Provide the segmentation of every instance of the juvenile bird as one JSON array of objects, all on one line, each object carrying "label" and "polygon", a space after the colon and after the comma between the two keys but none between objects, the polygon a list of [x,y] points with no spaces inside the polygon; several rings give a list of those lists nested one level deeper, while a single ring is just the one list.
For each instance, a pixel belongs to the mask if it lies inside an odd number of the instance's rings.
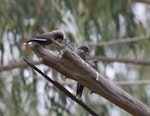
[{"label": "juvenile bird", "polygon": [[[74,52],[78,55],[84,60],[86,59],[86,56],[89,51],[89,48],[86,46],[79,46],[81,47],[77,48],[78,49]],[[76,96],[80,98],[82,96],[82,92],[84,88],[84,86],[82,84],[78,83],[77,85]]]}]

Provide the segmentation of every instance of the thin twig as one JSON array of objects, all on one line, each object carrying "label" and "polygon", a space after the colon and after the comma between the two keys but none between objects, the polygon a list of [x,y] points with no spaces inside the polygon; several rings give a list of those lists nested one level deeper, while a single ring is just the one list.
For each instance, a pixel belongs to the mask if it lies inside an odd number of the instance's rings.
[{"label": "thin twig", "polygon": [[149,5],[150,4],[150,0],[132,0],[132,1],[144,3]]},{"label": "thin twig", "polygon": [[130,85],[139,85],[150,84],[150,80],[136,80],[134,81],[121,81],[113,82],[114,84],[123,86]]},{"label": "thin twig", "polygon": [[149,35],[148,37],[144,36],[145,37],[137,37],[129,38],[117,39],[109,41],[101,41],[97,43],[89,42],[85,42],[81,44],[85,44],[91,46],[105,46],[117,44],[124,43],[134,42],[139,41],[145,40],[149,40],[150,39]]},{"label": "thin twig", "polygon": [[[13,63],[5,66],[1,66],[0,68],[0,72],[4,71],[8,71],[16,68],[27,67],[28,65],[24,62],[15,62],[17,63]],[[31,62],[35,65],[39,65],[43,63],[40,61],[33,61]]]},{"label": "thin twig", "polygon": [[82,101],[78,99],[71,93],[69,91],[56,81],[54,81],[40,70],[33,65],[33,64],[28,61],[29,60],[24,59],[25,62],[32,68],[38,72],[46,79],[50,82],[55,86],[66,95],[76,102],[77,103],[79,104],[92,115],[95,116],[99,116],[93,109],[89,107]]},{"label": "thin twig", "polygon": [[146,61],[131,59],[127,59],[123,58],[125,59],[113,58],[109,58],[101,56],[95,56],[87,58],[88,60],[92,60],[105,62],[110,63],[114,62],[127,63],[138,65],[150,66],[148,65],[150,65],[150,61]]},{"label": "thin twig", "polygon": [[[145,85],[150,84],[150,80],[134,80],[132,81],[112,81],[112,83],[116,84],[114,85],[125,86],[129,86],[136,85],[140,86],[141,85]],[[62,83],[60,84],[65,85],[68,84],[66,85],[71,85],[75,82],[69,82],[71,81]]]}]

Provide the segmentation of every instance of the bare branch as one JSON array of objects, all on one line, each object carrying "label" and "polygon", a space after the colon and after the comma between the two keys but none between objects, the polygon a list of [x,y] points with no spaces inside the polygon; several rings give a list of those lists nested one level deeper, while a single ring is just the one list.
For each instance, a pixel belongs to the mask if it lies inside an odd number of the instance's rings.
[{"label": "bare branch", "polygon": [[110,63],[114,62],[127,63],[138,65],[150,66],[150,61],[146,61],[131,59],[125,59],[113,58],[109,58],[101,56],[96,56],[87,58],[89,60],[93,60],[105,62]]},{"label": "bare branch", "polygon": [[120,86],[124,85],[122,86],[127,85],[137,85],[150,84],[150,80],[137,80],[133,81],[122,81],[112,82],[117,85],[122,85]]},{"label": "bare branch", "polygon": [[75,96],[66,89],[60,84],[56,81],[54,81],[40,70],[37,68],[31,63],[25,59],[23,60],[32,68],[38,72],[46,79],[59,89],[61,92],[65,93],[65,95],[66,95],[79,104],[92,115],[95,116],[99,116],[93,109],[89,107],[82,101],[76,98],[76,96]]},{"label": "bare branch", "polygon": [[[16,68],[27,67],[28,65],[24,62],[19,62],[11,64],[10,64],[6,66],[1,66],[0,68],[0,72],[4,71],[8,71]],[[33,61],[33,64],[36,65],[42,64],[41,61]]]},{"label": "bare branch", "polygon": [[[150,84],[150,80],[136,80],[132,81],[112,81],[112,83],[114,83],[116,85],[122,86],[126,86],[139,85],[137,86],[143,85]],[[75,82],[65,82],[60,84],[65,85],[68,84],[66,85],[71,85]]]},{"label": "bare branch", "polygon": [[139,2],[147,4],[150,4],[150,0],[134,0],[132,1]]},{"label": "bare branch", "polygon": [[[37,46],[33,46],[32,48],[35,52],[38,55],[43,59],[43,63],[50,67],[51,67],[61,73],[65,76],[72,79],[77,81],[85,86],[95,93],[96,93],[102,96],[107,99],[111,102],[115,104],[121,108],[125,110],[133,115],[140,116],[150,116],[150,108],[141,102],[124,91],[118,87],[113,84],[109,82],[97,72],[92,68],[78,56],[70,51],[71,50],[66,49],[65,53],[63,54],[61,58],[52,51],[48,50],[36,45]],[[99,79],[99,81],[96,80]]]},{"label": "bare branch", "polygon": [[[116,39],[109,41],[100,41],[99,43],[87,42],[82,43],[82,44],[86,44],[90,46],[105,46],[117,44],[124,43],[135,42],[145,40],[149,40],[150,38],[148,35],[147,37],[143,36],[145,37],[140,37],[126,38],[120,39]],[[80,44],[80,43],[79,42],[79,44]]]}]

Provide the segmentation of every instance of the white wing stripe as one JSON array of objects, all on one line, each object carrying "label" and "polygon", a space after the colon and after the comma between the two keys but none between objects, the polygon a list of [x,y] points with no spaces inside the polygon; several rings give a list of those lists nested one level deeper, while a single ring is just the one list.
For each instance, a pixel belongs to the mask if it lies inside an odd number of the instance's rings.
[{"label": "white wing stripe", "polygon": [[47,41],[47,39],[43,39],[37,38],[31,38],[31,40],[40,41]]}]

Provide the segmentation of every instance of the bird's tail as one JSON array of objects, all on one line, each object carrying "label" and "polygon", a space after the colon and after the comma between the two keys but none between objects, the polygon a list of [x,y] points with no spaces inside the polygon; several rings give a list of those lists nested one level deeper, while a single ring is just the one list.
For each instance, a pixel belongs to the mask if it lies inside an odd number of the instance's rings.
[{"label": "bird's tail", "polygon": [[82,84],[78,83],[77,85],[77,89],[76,96],[79,98],[81,98],[84,87]]}]

